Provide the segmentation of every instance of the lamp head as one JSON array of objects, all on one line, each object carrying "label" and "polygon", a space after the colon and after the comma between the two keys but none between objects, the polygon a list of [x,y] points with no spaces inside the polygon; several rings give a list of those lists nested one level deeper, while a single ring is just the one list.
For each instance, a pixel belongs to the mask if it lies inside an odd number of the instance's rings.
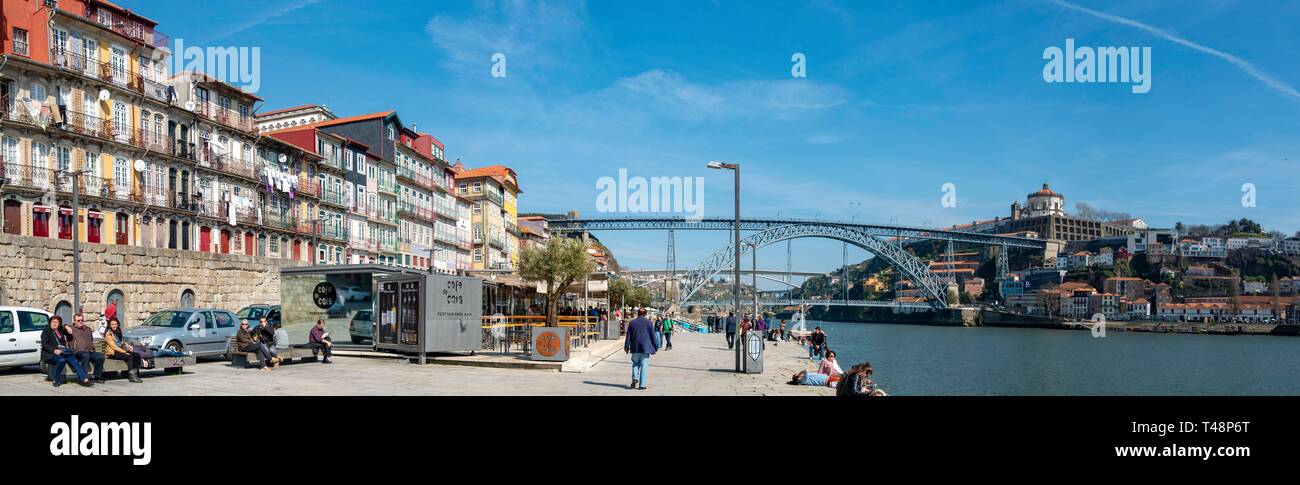
[{"label": "lamp head", "polygon": [[721,162],[715,161],[709,161],[706,166],[711,169],[723,169],[725,165]]}]

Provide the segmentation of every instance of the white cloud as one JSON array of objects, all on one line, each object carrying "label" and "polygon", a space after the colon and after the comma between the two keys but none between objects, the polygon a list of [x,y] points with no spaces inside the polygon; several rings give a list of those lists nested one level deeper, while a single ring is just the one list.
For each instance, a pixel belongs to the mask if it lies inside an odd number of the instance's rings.
[{"label": "white cloud", "polygon": [[278,9],[270,10],[265,10],[265,14],[242,24],[229,31],[212,37],[212,40],[220,39],[231,36],[262,24],[273,19],[320,2],[322,0],[305,0],[291,3],[290,3]]},{"label": "white cloud", "polygon": [[585,4],[580,1],[483,0],[476,3],[476,13],[472,18],[462,19],[440,15],[430,19],[425,29],[436,45],[448,53],[444,63],[454,71],[488,73],[491,56],[498,52],[506,54],[508,69],[556,66],[563,62],[567,47],[575,45],[584,33],[586,21]]},{"label": "white cloud", "polygon": [[715,85],[695,83],[672,71],[653,69],[628,78],[619,79],[604,93],[608,96],[630,96],[632,101],[660,109],[673,116],[692,120],[746,117],[761,117],[781,119],[795,119],[812,112],[839,106],[849,102],[850,92],[837,86],[801,79],[777,80],[750,80],[730,81]]}]

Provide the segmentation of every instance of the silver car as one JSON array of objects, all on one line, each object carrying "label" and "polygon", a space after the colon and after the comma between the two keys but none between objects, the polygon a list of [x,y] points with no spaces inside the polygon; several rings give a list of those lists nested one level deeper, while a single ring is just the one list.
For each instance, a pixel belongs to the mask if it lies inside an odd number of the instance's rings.
[{"label": "silver car", "polygon": [[177,351],[190,351],[196,356],[221,356],[226,353],[228,340],[237,333],[239,326],[234,314],[228,311],[218,309],[179,308],[160,311],[152,315],[139,326],[128,329],[123,333],[126,338],[135,340],[154,349],[166,348]]}]

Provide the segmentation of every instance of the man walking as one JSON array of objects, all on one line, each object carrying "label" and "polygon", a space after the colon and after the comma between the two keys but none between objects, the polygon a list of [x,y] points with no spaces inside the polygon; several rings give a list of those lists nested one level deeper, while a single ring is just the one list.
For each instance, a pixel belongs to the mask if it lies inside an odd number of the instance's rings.
[{"label": "man walking", "polygon": [[654,337],[655,330],[653,324],[646,316],[646,310],[642,308],[637,311],[637,317],[629,323],[625,340],[625,353],[631,353],[632,373],[632,382],[629,388],[644,390],[647,376],[649,356],[658,350]]},{"label": "man walking", "polygon": [[80,364],[83,369],[89,369],[92,363],[94,368],[93,375],[93,381],[100,384],[104,383],[103,374],[103,369],[106,358],[104,354],[95,351],[94,340],[94,330],[85,324],[83,315],[79,313],[74,316],[74,324],[66,329],[70,339],[69,343],[73,352],[73,356]]},{"label": "man walking", "polygon": [[669,317],[662,320],[662,331],[664,338],[664,346],[665,350],[672,350],[671,336],[674,330],[674,323]]},{"label": "man walking", "polygon": [[725,326],[726,338],[728,346],[728,349],[732,349],[734,344],[737,327],[735,312],[730,312],[726,318]]}]

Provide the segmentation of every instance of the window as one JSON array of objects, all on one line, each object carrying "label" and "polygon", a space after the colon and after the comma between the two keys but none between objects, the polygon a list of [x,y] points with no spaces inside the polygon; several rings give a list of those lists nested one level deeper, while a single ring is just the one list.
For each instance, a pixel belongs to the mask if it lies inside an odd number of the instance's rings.
[{"label": "window", "polygon": [[29,56],[28,32],[26,30],[18,28],[13,28],[13,46],[14,52],[20,55]]},{"label": "window", "polygon": [[111,61],[112,78],[113,82],[122,85],[126,84],[128,71],[127,62],[127,53],[125,49],[114,45],[111,49]]},{"label": "window", "polygon": [[69,60],[65,54],[68,48],[68,38],[69,36],[67,31],[56,28],[52,30],[53,43],[52,50],[57,64],[61,66],[66,66]]},{"label": "window", "polygon": [[101,175],[98,158],[100,154],[87,151],[85,153],[82,168],[84,170],[92,175],[97,177]]},{"label": "window", "polygon": [[395,140],[395,130],[393,126],[388,124],[387,129],[387,139],[390,140]]},{"label": "window", "polygon": [[481,202],[474,202],[473,207],[473,214],[481,214],[482,208],[481,210],[482,204]]},{"label": "window", "polygon": [[114,137],[117,141],[125,143],[129,141],[131,133],[129,117],[129,109],[126,103],[119,101],[115,101],[113,105],[113,131]]},{"label": "window", "polygon": [[481,193],[482,191],[482,183],[480,182],[474,182],[473,185],[473,192],[476,193]]},{"label": "window", "polygon": [[33,207],[33,236],[40,237],[49,237],[49,228],[50,208],[38,205]]},{"label": "window", "polygon": [[47,95],[46,90],[44,85],[38,82],[33,82],[31,85],[31,90],[30,94],[32,99],[40,103],[44,103]]},{"label": "window", "polygon": [[55,147],[56,161],[56,169],[63,171],[71,171],[70,159],[71,151],[69,147],[60,145]]},{"label": "window", "polygon": [[130,169],[130,165],[125,157],[116,157],[114,161],[113,174],[115,191],[120,194],[129,194],[131,190]]},{"label": "window", "polygon": [[19,158],[19,151],[18,141],[16,138],[8,137],[3,137],[3,162],[7,164],[12,163],[16,164],[20,163]]},{"label": "window", "polygon": [[33,142],[31,145],[31,165],[33,169],[33,181],[36,186],[42,188],[46,187],[49,179],[48,164],[48,150],[47,146],[39,142]]},{"label": "window", "polygon": [[346,170],[351,171],[353,170],[353,153],[349,151],[344,158],[345,160],[345,166]]}]

